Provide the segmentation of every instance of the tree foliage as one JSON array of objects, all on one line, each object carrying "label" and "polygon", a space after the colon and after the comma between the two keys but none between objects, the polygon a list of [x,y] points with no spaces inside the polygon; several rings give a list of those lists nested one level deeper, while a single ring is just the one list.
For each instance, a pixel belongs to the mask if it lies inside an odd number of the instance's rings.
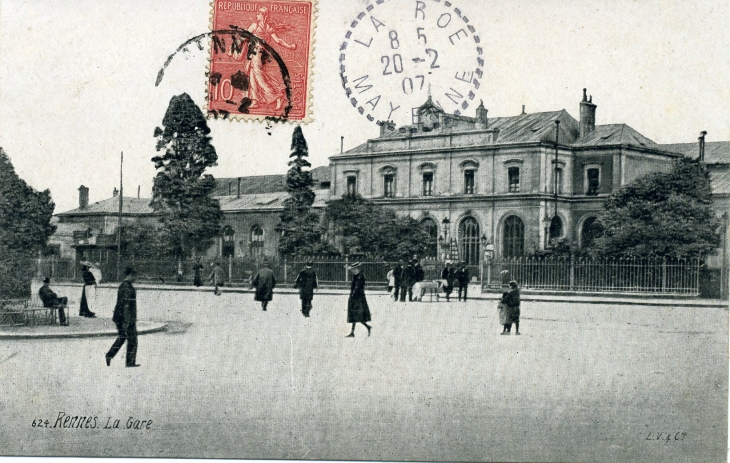
[{"label": "tree foliage", "polygon": [[675,161],[672,171],[668,173],[655,173],[644,176],[614,192],[605,203],[605,210],[599,219],[603,232],[589,248],[592,253],[614,257],[655,258],[696,258],[714,253],[720,242],[718,231],[719,223],[711,207],[711,193],[709,172],[704,164],[696,160],[685,158]]},{"label": "tree foliage", "polygon": [[289,167],[286,178],[286,189],[290,196],[283,203],[283,210],[280,216],[281,221],[276,230],[283,233],[279,243],[279,252],[286,256],[299,256],[328,255],[335,254],[336,250],[322,240],[323,232],[321,225],[320,215],[311,210],[315,199],[315,194],[312,188],[313,182],[311,172],[304,169],[312,166],[305,158],[308,157],[308,146],[301,129],[298,125],[293,131]]},{"label": "tree foliage", "polygon": [[167,257],[171,257],[165,243],[162,240],[158,228],[152,224],[137,221],[123,224],[121,234],[121,242],[122,252],[127,259],[158,259]]},{"label": "tree foliage", "polygon": [[327,205],[326,218],[332,232],[341,246],[345,254],[362,253],[369,259],[378,260],[391,260],[408,259],[414,255],[423,255],[427,248],[430,236],[427,230],[416,220],[407,216],[398,216],[393,209],[375,204],[357,195],[346,195],[341,199],[332,201]]},{"label": "tree foliage", "polygon": [[27,297],[30,293],[30,286],[34,273],[34,260],[39,249],[46,244],[49,237],[55,230],[55,226],[50,223],[55,205],[48,190],[41,192],[36,191],[17,175],[9,158],[1,147],[0,149],[0,298]]},{"label": "tree foliage", "polygon": [[210,246],[214,237],[219,236],[223,214],[217,201],[210,196],[215,187],[215,181],[212,175],[204,174],[205,169],[216,165],[217,154],[211,143],[210,130],[200,109],[186,93],[172,98],[162,122],[163,128],[155,127],[154,136],[158,139],[156,147],[157,151],[164,151],[163,156],[154,156],[152,160],[158,172],[154,179],[152,206],[156,212],[161,212],[163,225],[161,229],[163,240],[170,252],[180,257],[187,257],[195,250],[202,251]]}]

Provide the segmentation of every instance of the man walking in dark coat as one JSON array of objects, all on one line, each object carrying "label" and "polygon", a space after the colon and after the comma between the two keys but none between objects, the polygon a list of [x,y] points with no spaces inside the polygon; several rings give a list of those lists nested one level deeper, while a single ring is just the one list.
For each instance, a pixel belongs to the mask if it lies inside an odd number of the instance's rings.
[{"label": "man walking in dark coat", "polygon": [[64,310],[66,307],[68,301],[67,297],[58,297],[55,292],[53,292],[49,286],[50,281],[50,277],[44,277],[43,284],[39,291],[39,296],[45,307],[57,309],[59,314],[59,321],[62,326],[70,326],[66,318]]},{"label": "man walking in dark coat", "polygon": [[397,301],[399,300],[399,297],[403,274],[403,261],[401,260],[395,267],[393,270],[394,282],[394,300]]},{"label": "man walking in dark coat", "polygon": [[412,301],[412,289],[415,282],[415,269],[412,261],[409,261],[407,265],[403,270],[402,275],[401,288],[400,301],[405,302],[405,297],[407,291],[408,297],[409,302]]},{"label": "man walking in dark coat", "polygon": [[268,303],[273,299],[273,290],[276,284],[276,280],[272,271],[268,266],[268,262],[264,260],[262,266],[252,280],[252,286],[256,288],[255,295],[255,301],[261,301],[263,311],[267,310]]},{"label": "man walking in dark coat", "polygon": [[295,282],[295,288],[299,289],[299,291],[302,307],[301,311],[304,317],[309,317],[309,314],[312,308],[312,302],[314,291],[318,286],[318,282],[316,273],[313,269],[313,261],[308,261],[305,266],[305,267],[299,274]]},{"label": "man walking in dark coat", "polygon": [[462,299],[462,290],[463,292],[463,299],[465,303],[467,299],[468,282],[469,284],[470,277],[468,268],[466,266],[466,262],[462,261],[459,268],[456,272],[456,276],[458,285],[458,300],[461,301]]},{"label": "man walking in dark coat", "polygon": [[348,301],[348,323],[352,324],[351,333],[347,337],[353,338],[356,324],[361,323],[367,328],[369,337],[371,332],[371,327],[366,323],[371,320],[371,316],[365,294],[365,279],[360,270],[360,264],[359,262],[352,265],[350,268],[353,274],[350,295]]},{"label": "man walking in dark coat", "polygon": [[136,324],[137,318],[136,291],[132,284],[136,279],[136,272],[134,268],[130,266],[125,269],[125,279],[119,287],[118,292],[117,299],[112,320],[116,325],[118,333],[118,337],[108,352],[105,356],[107,366],[110,366],[111,361],[123,345],[125,341],[127,342],[126,363],[126,367],[139,367],[140,365],[136,363],[137,341],[137,335]]},{"label": "man walking in dark coat", "polygon": [[87,295],[87,287],[96,286],[96,280],[90,269],[91,264],[88,262],[82,262],[82,277],[84,281],[84,285],[82,291],[82,295],[80,305],[80,311],[79,315],[90,318],[93,318],[97,315],[89,309]]}]

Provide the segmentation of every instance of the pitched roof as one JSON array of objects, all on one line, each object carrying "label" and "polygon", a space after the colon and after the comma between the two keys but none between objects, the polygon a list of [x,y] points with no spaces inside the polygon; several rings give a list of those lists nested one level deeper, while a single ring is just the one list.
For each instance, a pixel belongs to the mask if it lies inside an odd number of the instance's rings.
[{"label": "pitched roof", "polygon": [[577,138],[579,131],[578,123],[565,109],[557,111],[522,114],[517,116],[492,118],[488,120],[488,129],[499,129],[499,135],[496,141],[498,143],[543,142],[555,142],[555,121],[560,120],[560,129],[559,143],[564,144],[570,144]]},{"label": "pitched roof", "polygon": [[[111,198],[90,204],[84,208],[78,208],[68,211],[56,214],[58,216],[72,216],[95,215],[114,215],[119,213],[119,197],[117,196]],[[154,212],[149,204],[152,199],[146,198],[124,197],[122,204],[122,215],[138,215],[153,214]]]},{"label": "pitched roof", "polygon": [[[280,174],[276,175],[248,176],[241,177],[216,178],[216,187],[212,196],[225,196],[230,195],[238,195],[238,180],[241,179],[241,195],[250,194],[282,192],[286,190],[286,174]],[[314,187],[317,188],[323,183],[329,182],[330,174],[330,170],[329,166],[320,166],[310,170],[314,181]]]},{"label": "pitched roof", "polygon": [[575,141],[574,145],[581,146],[627,145],[646,147],[659,147],[656,143],[638,132],[626,124],[607,124],[596,126],[594,131]]},{"label": "pitched roof", "polygon": [[[723,141],[719,142],[705,142],[705,162],[710,163],[730,163],[730,141]],[[665,144],[658,145],[663,149],[690,157],[695,158],[699,156],[699,145],[696,141],[695,143],[687,143]]]},{"label": "pitched roof", "polygon": [[[240,199],[235,196],[223,196],[217,197],[222,211],[225,212],[283,210],[283,203],[288,197],[288,192],[273,192],[271,193],[264,193],[241,195]],[[319,189],[315,191],[315,200],[313,204],[313,208],[324,208],[329,197],[329,189]]]}]

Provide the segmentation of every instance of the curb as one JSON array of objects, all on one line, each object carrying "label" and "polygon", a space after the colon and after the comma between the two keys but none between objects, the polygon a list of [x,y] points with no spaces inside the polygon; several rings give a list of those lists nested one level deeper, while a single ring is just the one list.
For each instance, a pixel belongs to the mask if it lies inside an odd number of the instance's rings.
[{"label": "curb", "polygon": [[[75,338],[98,337],[109,337],[118,335],[117,331],[93,331],[91,332],[65,333],[60,332],[56,333],[43,332],[41,333],[14,333],[0,332],[0,339],[11,340],[34,339],[52,339]],[[165,323],[142,322],[146,325],[152,325],[147,328],[138,329],[137,333],[140,335],[165,331],[168,325]]]}]

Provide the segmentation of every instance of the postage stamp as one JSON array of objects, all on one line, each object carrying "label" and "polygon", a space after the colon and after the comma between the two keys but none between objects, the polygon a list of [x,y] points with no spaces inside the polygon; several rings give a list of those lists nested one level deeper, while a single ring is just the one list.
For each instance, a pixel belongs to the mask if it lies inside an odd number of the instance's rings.
[{"label": "postage stamp", "polygon": [[236,119],[274,119],[306,122],[310,120],[311,75],[313,51],[315,0],[257,1],[244,0],[240,1],[213,1],[211,20],[212,33],[208,82],[208,112],[214,116],[221,115]]}]

